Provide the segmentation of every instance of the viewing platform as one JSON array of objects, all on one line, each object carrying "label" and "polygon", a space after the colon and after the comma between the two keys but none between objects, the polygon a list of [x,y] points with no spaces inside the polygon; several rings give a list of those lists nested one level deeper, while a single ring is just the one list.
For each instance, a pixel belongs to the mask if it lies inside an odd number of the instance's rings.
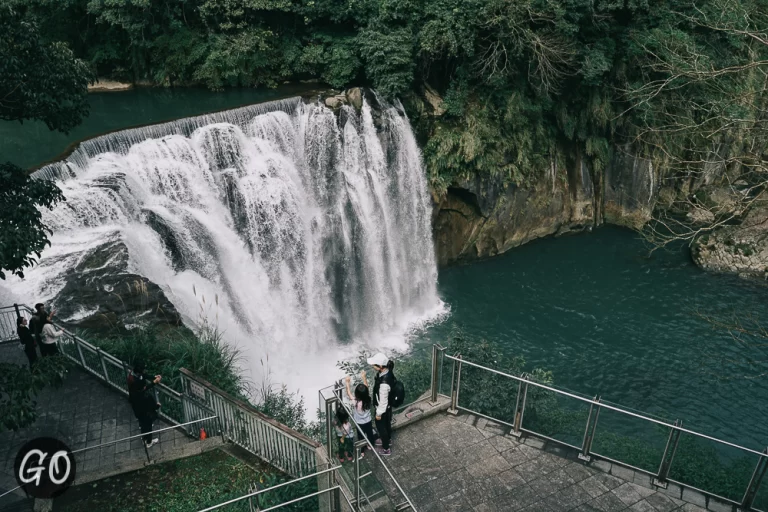
[{"label": "viewing platform", "polygon": [[[621,467],[602,462],[587,465],[577,457],[578,451],[565,449],[530,436],[522,442],[507,435],[505,426],[471,414],[452,415],[441,413],[398,430],[392,454],[386,461],[420,512],[445,511],[501,512],[510,511],[541,512],[593,511],[610,512],[628,511],[649,512],[704,512],[706,508],[681,500],[681,489],[657,490],[651,484],[651,478]],[[709,510],[731,510],[730,506],[719,508],[713,505]]]}]

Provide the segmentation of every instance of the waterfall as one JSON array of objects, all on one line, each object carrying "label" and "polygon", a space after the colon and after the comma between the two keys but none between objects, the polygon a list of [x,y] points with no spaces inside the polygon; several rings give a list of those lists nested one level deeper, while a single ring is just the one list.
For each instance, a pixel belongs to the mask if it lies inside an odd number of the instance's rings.
[{"label": "waterfall", "polygon": [[260,361],[268,357],[275,380],[307,392],[327,384],[336,375],[335,360],[352,355],[358,346],[376,348],[399,342],[408,326],[438,313],[441,306],[436,290],[437,273],[431,234],[430,201],[419,149],[403,109],[366,100],[360,110],[345,105],[339,112],[294,98],[105,135],[85,142],[67,159],[36,171],[36,178],[57,180],[67,199],[52,211],[43,210],[44,223],[53,229],[52,245],[24,280],[8,280],[12,294],[30,302],[56,298],[66,274],[89,251],[108,240],[120,240],[128,249],[130,270],[157,283],[191,326],[199,322],[202,296],[210,308],[216,296],[216,323],[243,353],[254,378],[261,379]]}]

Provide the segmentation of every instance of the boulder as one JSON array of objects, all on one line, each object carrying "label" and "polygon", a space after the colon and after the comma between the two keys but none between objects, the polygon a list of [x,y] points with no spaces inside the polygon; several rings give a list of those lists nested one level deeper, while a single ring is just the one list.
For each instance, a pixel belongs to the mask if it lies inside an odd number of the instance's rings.
[{"label": "boulder", "polygon": [[89,84],[87,88],[89,92],[116,92],[129,90],[133,88],[133,84],[106,79],[101,78],[92,84]]},{"label": "boulder", "polygon": [[341,95],[332,96],[325,99],[325,105],[330,108],[335,110],[340,108],[347,103],[347,99],[345,95],[341,94]]},{"label": "boulder", "polygon": [[350,105],[359,111],[363,105],[363,96],[362,89],[358,87],[359,88],[353,88],[346,91],[346,99]]}]

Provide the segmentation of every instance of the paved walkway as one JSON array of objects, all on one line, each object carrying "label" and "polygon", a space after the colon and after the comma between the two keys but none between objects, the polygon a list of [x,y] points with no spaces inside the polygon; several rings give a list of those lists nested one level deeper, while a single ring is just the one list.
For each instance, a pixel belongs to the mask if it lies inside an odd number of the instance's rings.
[{"label": "paved walkway", "polygon": [[[587,466],[566,450],[544,450],[546,444],[535,438],[528,438],[525,444],[505,435],[506,429],[473,415],[464,414],[457,417],[442,413],[397,430],[391,457],[386,459],[394,474],[421,512],[441,511],[502,512],[524,511],[529,512],[617,512],[621,511],[652,512],[705,512],[705,509],[651,488],[650,481],[632,483],[635,472],[603,463],[598,465],[601,469]],[[730,506],[726,509],[710,508],[714,510],[731,510]],[[670,493],[681,491],[670,489]]]},{"label": "paved walkway", "polygon": [[[17,432],[0,432],[0,495],[17,486],[13,473],[14,461],[18,451],[25,442],[37,437],[50,436],[62,440],[72,451],[140,434],[138,423],[125,396],[119,393],[86,372],[73,365],[61,388],[44,390],[38,398],[37,409],[40,415],[33,425]],[[140,461],[146,461],[146,455],[141,439],[137,439],[90,450],[76,454],[77,482],[91,479],[97,475],[113,471],[120,466],[134,466]],[[182,433],[175,429],[159,434],[160,444],[150,448],[150,455],[159,456],[192,441]],[[26,358],[16,343],[0,345],[0,361],[27,365]],[[15,502],[23,501],[25,495],[20,490],[0,499],[0,512],[10,507]],[[163,422],[155,422],[155,429],[169,427]]]}]

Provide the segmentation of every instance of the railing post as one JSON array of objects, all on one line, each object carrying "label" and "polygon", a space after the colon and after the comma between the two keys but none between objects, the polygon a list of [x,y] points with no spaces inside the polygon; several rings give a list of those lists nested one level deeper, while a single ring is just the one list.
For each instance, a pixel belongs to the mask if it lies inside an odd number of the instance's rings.
[{"label": "railing post", "polygon": [[455,385],[454,387],[453,376],[452,376],[451,399],[451,403],[450,407],[447,412],[453,415],[457,415],[458,413],[459,387],[460,389],[461,370],[462,366],[461,361],[461,355],[459,354],[456,356],[458,360],[454,360],[454,365]]},{"label": "railing post", "polygon": [[108,373],[107,372],[107,368],[103,354],[103,353],[101,349],[97,347],[96,349],[101,365],[104,375],[105,380],[109,383],[111,384]]},{"label": "railing post", "polygon": [[361,500],[360,463],[361,449],[363,446],[367,446],[367,442],[364,440],[360,440],[355,445],[355,484],[354,488],[355,496],[355,506],[358,512],[363,511]]},{"label": "railing post", "polygon": [[439,389],[439,382],[438,375],[439,365],[438,361],[440,352],[442,348],[437,344],[433,344],[432,357],[432,370],[431,393],[431,399],[428,403],[432,406],[438,405],[438,400],[437,400]]},{"label": "railing post", "polygon": [[88,369],[87,365],[86,365],[84,356],[82,350],[82,348],[79,342],[77,337],[73,337],[73,340],[77,348],[80,359],[81,364],[83,368]]},{"label": "railing post", "polygon": [[333,504],[332,507],[332,512],[341,512],[342,508],[341,507],[341,500],[340,489],[337,485],[337,487],[331,491]]},{"label": "railing post", "polygon": [[768,459],[766,459],[766,455],[768,455],[768,449],[766,449],[760,457],[754,471],[746,490],[742,501],[741,508],[745,510],[752,510],[752,505],[766,471],[768,468]]},{"label": "railing post", "polygon": [[[599,418],[600,406],[600,402],[601,398],[596,396],[590,405],[581,452],[578,454],[578,458],[587,462],[591,461],[591,448],[594,437],[597,424]],[[594,413],[594,420],[593,417],[593,411]]]},{"label": "railing post", "polygon": [[15,310],[17,318],[22,316],[21,315],[20,310],[18,304],[14,303],[13,306]]},{"label": "railing post", "polygon": [[517,438],[521,437],[522,433],[521,429],[523,414],[527,397],[528,383],[525,374],[521,376],[522,380],[519,383],[518,391],[516,400],[513,424],[513,428],[509,435]]},{"label": "railing post", "polygon": [[676,420],[673,427],[670,429],[670,433],[662,457],[657,477],[653,479],[653,485],[666,489],[668,485],[667,479],[669,471],[677,449],[681,432],[678,428],[682,426],[682,420]]},{"label": "railing post", "polygon": [[334,432],[332,423],[333,413],[333,404],[336,398],[329,399],[325,398],[326,429],[327,447],[329,460],[329,464],[333,459],[333,450]]}]

